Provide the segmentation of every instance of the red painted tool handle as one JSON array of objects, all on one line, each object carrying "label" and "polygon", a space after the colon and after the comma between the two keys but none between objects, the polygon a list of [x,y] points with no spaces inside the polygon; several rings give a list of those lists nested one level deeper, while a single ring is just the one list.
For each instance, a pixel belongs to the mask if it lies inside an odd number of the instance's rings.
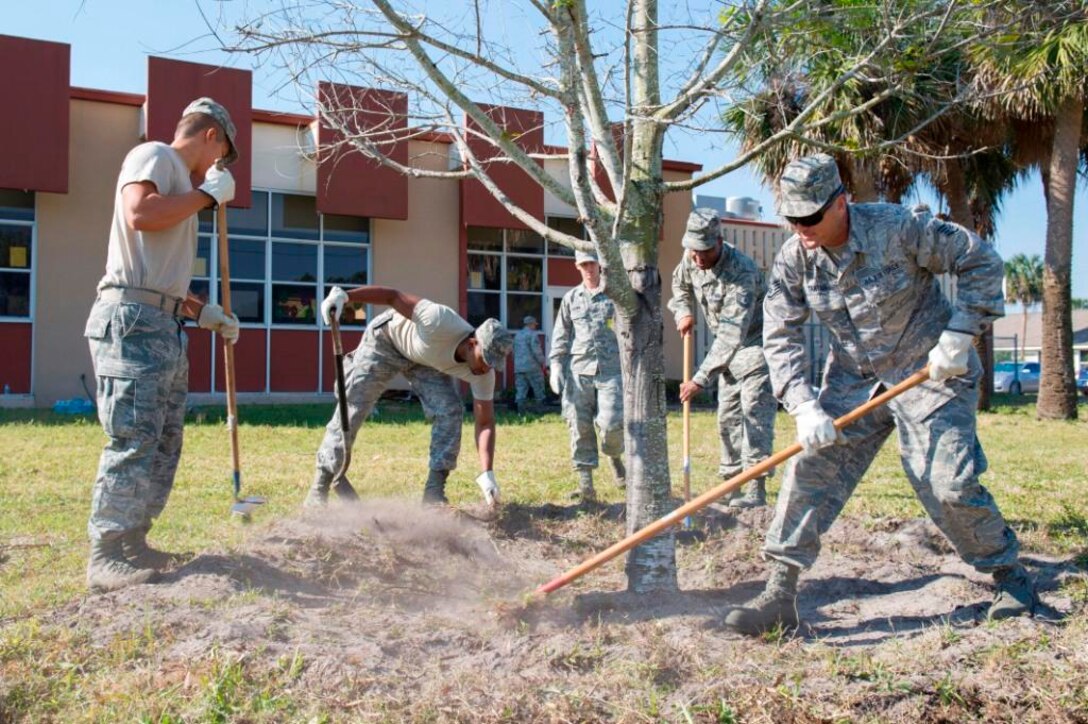
[{"label": "red painted tool handle", "polygon": [[[663,531],[751,480],[763,475],[803,450],[798,442],[790,446],[731,478],[629,536],[537,589],[535,593],[544,594],[553,592]],[[835,420],[835,429],[842,429],[901,394],[929,379],[927,366],[893,387],[850,412]]]}]

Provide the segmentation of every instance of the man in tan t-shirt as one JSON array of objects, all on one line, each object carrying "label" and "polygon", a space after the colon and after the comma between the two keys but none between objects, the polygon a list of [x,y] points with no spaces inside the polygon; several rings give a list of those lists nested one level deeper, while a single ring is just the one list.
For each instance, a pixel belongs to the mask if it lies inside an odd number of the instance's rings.
[{"label": "man in tan t-shirt", "polygon": [[[490,506],[498,504],[499,490],[493,470],[495,443],[495,422],[494,407],[495,367],[503,362],[513,345],[513,335],[494,319],[489,319],[475,329],[449,307],[389,287],[363,286],[347,291],[335,286],[321,305],[322,316],[327,326],[334,314],[338,318],[347,302],[387,305],[393,307],[375,318],[368,327],[357,349],[349,357],[345,371],[349,422],[346,444],[351,447],[360,425],[397,374],[403,374],[420,397],[425,411],[432,422],[429,468],[423,499],[425,503],[446,504],[445,485],[449,472],[455,468],[460,446],[463,411],[455,379],[467,382],[472,389],[476,444],[482,473],[475,479]],[[305,502],[308,507],[325,505],[329,490],[342,464],[345,446],[339,415],[333,414],[318,452],[316,477]]]},{"label": "man in tan t-shirt", "polygon": [[[232,200],[235,182],[224,166],[237,158],[234,126],[225,108],[209,98],[200,98],[185,108],[170,145],[154,141],[135,146],[126,157],[117,181],[106,268],[85,327],[95,369],[99,417],[109,441],[103,450],[93,491],[88,531],[92,546],[86,577],[90,590],[103,591],[156,580],[157,570],[170,564],[171,556],[147,547],[146,534],[168,500],[180,456],[188,377],[187,342],[181,319],[189,317],[233,343],[240,335],[237,317],[225,315],[220,305],[205,304],[188,292],[197,243],[197,212]],[[205,179],[194,189],[190,176]]]}]

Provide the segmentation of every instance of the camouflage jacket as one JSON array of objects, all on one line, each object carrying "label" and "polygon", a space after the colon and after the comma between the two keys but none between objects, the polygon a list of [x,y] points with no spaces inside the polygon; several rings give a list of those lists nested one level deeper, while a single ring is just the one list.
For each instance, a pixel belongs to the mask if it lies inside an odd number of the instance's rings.
[{"label": "camouflage jacket", "polygon": [[540,370],[545,363],[545,359],[541,348],[538,331],[523,327],[515,333],[513,350],[514,354],[514,372],[530,372],[534,370]]},{"label": "camouflage jacket", "polygon": [[551,350],[548,358],[553,362],[559,361],[564,365],[568,364],[573,374],[610,376],[621,374],[618,343],[613,330],[614,309],[612,301],[600,290],[591,293],[582,283],[564,294],[553,328]]},{"label": "camouflage jacket", "polygon": [[763,314],[762,306],[766,287],[763,274],[752,259],[724,243],[719,260],[711,270],[700,270],[686,252],[673,272],[672,281],[672,297],[668,304],[677,323],[686,316],[693,316],[696,303],[702,311],[713,338],[710,349],[691,379],[705,389],[722,372],[727,370],[735,377],[741,377],[765,365],[762,348]]},{"label": "camouflage jacket", "polygon": [[[1004,313],[1002,289],[1003,262],[992,246],[962,227],[894,204],[849,204],[850,233],[838,260],[822,249],[806,250],[796,235],[788,240],[776,256],[764,308],[764,348],[776,397],[790,410],[815,397],[806,377],[806,353],[803,325],[811,310],[831,333],[832,342],[819,401],[835,415],[866,400],[880,386],[893,386],[922,367],[944,329],[977,335]],[[892,408],[920,421],[957,394],[957,387],[976,383],[979,373],[978,358],[972,351],[968,375],[941,382],[927,382],[892,401]],[[950,272],[958,277],[955,307],[943,294],[934,275]]]}]

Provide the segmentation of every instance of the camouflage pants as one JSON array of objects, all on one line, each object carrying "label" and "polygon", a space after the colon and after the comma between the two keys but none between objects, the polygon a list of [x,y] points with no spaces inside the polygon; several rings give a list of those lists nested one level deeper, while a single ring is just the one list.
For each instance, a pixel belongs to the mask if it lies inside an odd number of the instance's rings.
[{"label": "camouflage pants", "polygon": [[777,406],[770,384],[769,375],[766,365],[762,365],[757,369],[738,379],[727,371],[719,376],[717,420],[721,445],[721,459],[718,473],[721,478],[729,478],[770,456],[773,448],[774,424]]},{"label": "camouflage pants", "polygon": [[544,377],[541,369],[537,368],[526,372],[515,372],[515,379],[516,394],[515,401],[517,405],[521,405],[527,399],[530,385],[532,388],[534,400],[539,403],[545,399],[544,382]]},{"label": "camouflage pants", "polygon": [[88,533],[92,539],[108,539],[147,525],[162,512],[170,495],[181,451],[188,378],[187,339],[179,321],[165,312],[146,305],[97,301],[91,310],[84,333],[88,339],[96,377],[98,416],[109,439],[103,450],[93,491]]},{"label": "camouflage pants", "polygon": [[619,374],[605,377],[573,374],[567,374],[562,389],[562,411],[570,429],[572,462],[575,469],[597,467],[599,463],[596,431],[600,436],[601,452],[610,457],[621,456],[624,451],[623,426],[623,401],[622,378]]},{"label": "camouflage pants", "polygon": [[[357,349],[345,357],[345,382],[350,431],[347,444],[352,446],[362,424],[370,414],[377,401],[398,373],[404,375],[414,391],[421,399],[426,416],[432,423],[429,464],[430,470],[449,471],[455,468],[460,448],[463,414],[462,402],[453,378],[432,368],[416,364],[403,356],[390,341],[386,328],[376,320],[365,333]],[[343,460],[343,434],[338,410],[334,410],[316,457],[317,470],[326,480],[331,481],[338,471]]]},{"label": "camouflage pants", "polygon": [[[831,526],[892,430],[897,430],[902,467],[925,510],[965,561],[984,573],[1016,562],[1020,545],[1013,530],[1008,527],[991,494],[979,482],[978,478],[987,468],[987,460],[976,435],[977,387],[969,387],[922,420],[914,420],[886,405],[844,429],[845,442],[813,452],[803,452],[788,466],[763,550],[766,556],[804,567],[812,566],[820,550],[820,536]],[[821,396],[821,403],[833,418],[848,411]]]}]

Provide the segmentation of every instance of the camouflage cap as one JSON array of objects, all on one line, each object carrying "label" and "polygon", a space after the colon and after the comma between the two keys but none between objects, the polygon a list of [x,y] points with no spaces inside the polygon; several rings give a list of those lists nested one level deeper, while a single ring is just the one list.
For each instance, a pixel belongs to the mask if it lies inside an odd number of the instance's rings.
[{"label": "camouflage cap", "polygon": [[201,113],[212,117],[223,129],[227,137],[229,148],[227,155],[223,159],[224,163],[228,165],[236,161],[238,157],[236,142],[237,131],[226,108],[209,97],[201,97],[191,102],[182,113],[182,117],[195,113]]},{"label": "camouflage cap", "polygon": [[720,216],[713,208],[696,208],[690,214],[687,221],[686,230],[682,240],[683,247],[697,251],[705,251],[715,248],[721,236]]},{"label": "camouflage cap", "polygon": [[493,368],[498,366],[510,352],[514,343],[514,335],[508,330],[503,327],[499,321],[493,318],[488,318],[475,330],[475,336],[483,352],[484,361]]},{"label": "camouflage cap", "polygon": [[537,324],[537,320],[535,316],[531,315],[527,315],[522,319],[523,326],[527,326],[533,324]]},{"label": "camouflage cap", "polygon": [[599,262],[598,255],[594,252],[586,252],[579,250],[575,250],[575,263],[576,265],[588,262]]},{"label": "camouflage cap", "polygon": [[778,215],[786,217],[802,217],[814,214],[841,188],[842,183],[835,160],[829,155],[821,153],[797,159],[790,163],[783,172],[779,182],[779,191],[776,208]]}]

